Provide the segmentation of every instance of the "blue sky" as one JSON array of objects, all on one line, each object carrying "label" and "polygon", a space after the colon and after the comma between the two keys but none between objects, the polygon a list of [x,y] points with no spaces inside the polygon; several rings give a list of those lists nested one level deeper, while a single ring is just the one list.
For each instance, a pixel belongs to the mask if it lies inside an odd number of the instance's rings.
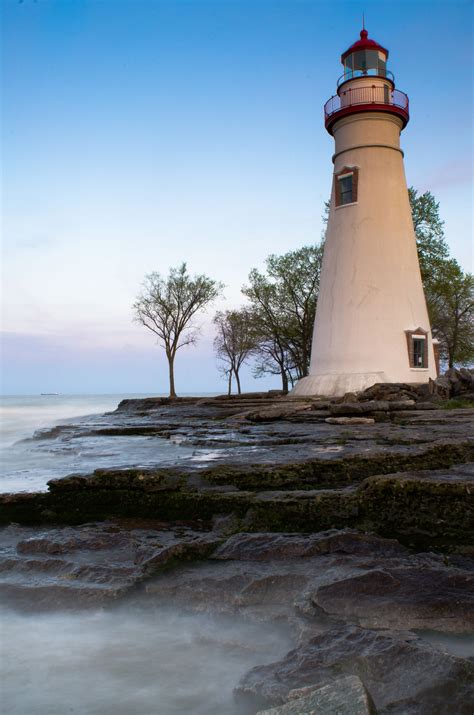
[{"label": "blue sky", "polygon": [[[330,192],[332,140],[323,127],[322,106],[334,92],[341,71],[340,54],[358,37],[363,9],[369,34],[390,50],[389,67],[395,73],[397,87],[410,96],[411,120],[402,137],[408,185],[436,194],[451,250],[465,269],[472,270],[472,6],[471,2],[346,2],[253,0],[249,2],[73,0],[4,0],[2,5],[3,171],[3,393],[72,392],[161,392],[166,390],[166,367],[150,332],[132,323],[131,306],[146,272],[165,272],[185,259],[191,272],[203,272],[226,283],[225,298],[215,309],[241,305],[240,289],[252,267],[262,267],[268,253],[281,253],[320,240],[322,204]],[[212,352],[212,309],[203,319],[202,341],[176,358],[178,392],[223,390]],[[253,381],[247,370],[244,389],[278,387],[276,379]]]}]

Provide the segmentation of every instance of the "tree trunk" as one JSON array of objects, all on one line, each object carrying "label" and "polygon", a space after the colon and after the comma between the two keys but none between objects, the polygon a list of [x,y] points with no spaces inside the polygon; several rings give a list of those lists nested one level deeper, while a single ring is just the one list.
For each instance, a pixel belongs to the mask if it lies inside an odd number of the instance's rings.
[{"label": "tree trunk", "polygon": [[239,396],[241,393],[241,387],[239,375],[237,370],[234,370],[234,372],[237,384],[237,389]]},{"label": "tree trunk", "polygon": [[287,393],[288,391],[288,377],[285,369],[281,367],[281,370],[282,388],[283,392]]},{"label": "tree trunk", "polygon": [[449,368],[453,368],[457,352],[458,334],[458,322],[457,315],[455,315],[454,320],[454,326],[451,343],[448,348],[449,352]]},{"label": "tree trunk", "polygon": [[231,396],[232,388],[232,370],[229,370],[228,387],[228,394],[229,398]]},{"label": "tree trunk", "polygon": [[177,397],[175,390],[174,373],[174,356],[167,355],[169,366],[169,392],[170,392],[169,396],[172,400]]}]

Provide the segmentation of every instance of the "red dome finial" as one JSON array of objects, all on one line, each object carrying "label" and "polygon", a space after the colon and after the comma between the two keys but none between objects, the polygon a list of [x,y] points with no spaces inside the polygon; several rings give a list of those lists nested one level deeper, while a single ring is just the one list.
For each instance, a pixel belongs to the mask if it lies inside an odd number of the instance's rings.
[{"label": "red dome finial", "polygon": [[363,28],[360,32],[360,39],[354,43],[342,54],[341,58],[341,62],[344,63],[345,58],[349,55],[356,51],[361,50],[377,50],[382,52],[386,55],[385,59],[388,59],[389,51],[380,45],[374,40],[368,38],[368,32],[365,28],[365,18],[363,21]]}]

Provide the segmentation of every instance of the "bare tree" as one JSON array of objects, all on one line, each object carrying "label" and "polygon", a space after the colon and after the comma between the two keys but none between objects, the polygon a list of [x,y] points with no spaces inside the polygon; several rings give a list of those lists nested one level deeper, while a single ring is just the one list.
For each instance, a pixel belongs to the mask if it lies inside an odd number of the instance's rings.
[{"label": "bare tree", "polygon": [[174,362],[177,351],[183,346],[193,344],[197,341],[198,329],[192,321],[198,311],[206,308],[221,292],[223,285],[204,275],[190,276],[187,271],[186,263],[182,263],[179,267],[170,269],[168,277],[164,278],[158,273],[154,272],[146,276],[143,289],[133,306],[135,321],[143,325],[157,335],[159,344],[164,348],[169,367],[170,398],[176,398],[174,374]]},{"label": "bare tree", "polygon": [[217,334],[214,341],[214,345],[218,358],[223,364],[223,371],[228,379],[228,394],[231,394],[232,374],[236,379],[238,394],[241,394],[241,386],[239,372],[242,365],[250,355],[255,347],[254,333],[250,314],[246,309],[218,312],[213,319],[217,329]]}]

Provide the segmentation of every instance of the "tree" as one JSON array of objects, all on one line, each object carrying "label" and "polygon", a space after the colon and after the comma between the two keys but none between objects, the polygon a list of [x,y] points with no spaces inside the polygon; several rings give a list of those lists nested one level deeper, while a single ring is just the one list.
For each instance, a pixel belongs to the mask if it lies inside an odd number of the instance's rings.
[{"label": "tree", "polygon": [[423,284],[426,285],[430,280],[435,279],[438,270],[442,269],[443,262],[449,259],[449,247],[444,237],[444,224],[439,215],[439,204],[429,190],[421,195],[411,186],[408,190],[413,222],[416,238],[419,261]]},{"label": "tree", "polygon": [[456,363],[461,364],[468,364],[474,360],[474,276],[463,272],[456,260],[452,259],[443,263],[443,270],[439,271],[436,279],[430,283],[427,295],[433,334],[440,342],[440,356],[447,361],[450,368]]},{"label": "tree", "polygon": [[318,293],[323,249],[322,245],[304,247],[281,256],[271,255],[266,259],[266,275],[253,268],[249,276],[249,285],[243,287],[242,291],[250,301],[253,319],[258,338],[256,352],[257,357],[256,376],[268,372],[281,375],[283,390],[287,391],[289,383],[308,375],[313,327]]},{"label": "tree", "polygon": [[429,191],[419,195],[415,188],[408,189],[416,238],[420,267],[433,336],[440,341],[440,356],[452,367],[457,363],[466,364],[474,359],[474,350],[473,275],[463,272],[456,260],[450,258],[448,245],[444,236],[444,224],[439,215],[439,203]]},{"label": "tree", "polygon": [[133,306],[135,321],[143,325],[157,335],[159,344],[164,348],[168,362],[170,398],[176,398],[174,374],[174,362],[177,351],[182,347],[196,343],[198,331],[192,320],[198,311],[206,308],[221,292],[223,285],[204,275],[189,276],[185,262],[178,267],[170,269],[168,277],[164,279],[159,273],[154,272],[146,276],[143,289]]},{"label": "tree", "polygon": [[234,375],[237,385],[238,394],[241,394],[241,386],[239,372],[241,367],[250,356],[255,347],[255,335],[250,315],[246,309],[215,313],[214,322],[217,329],[217,334],[214,341],[214,345],[217,355],[223,366],[223,371],[228,379],[228,394],[231,395],[232,383],[232,375]]}]

